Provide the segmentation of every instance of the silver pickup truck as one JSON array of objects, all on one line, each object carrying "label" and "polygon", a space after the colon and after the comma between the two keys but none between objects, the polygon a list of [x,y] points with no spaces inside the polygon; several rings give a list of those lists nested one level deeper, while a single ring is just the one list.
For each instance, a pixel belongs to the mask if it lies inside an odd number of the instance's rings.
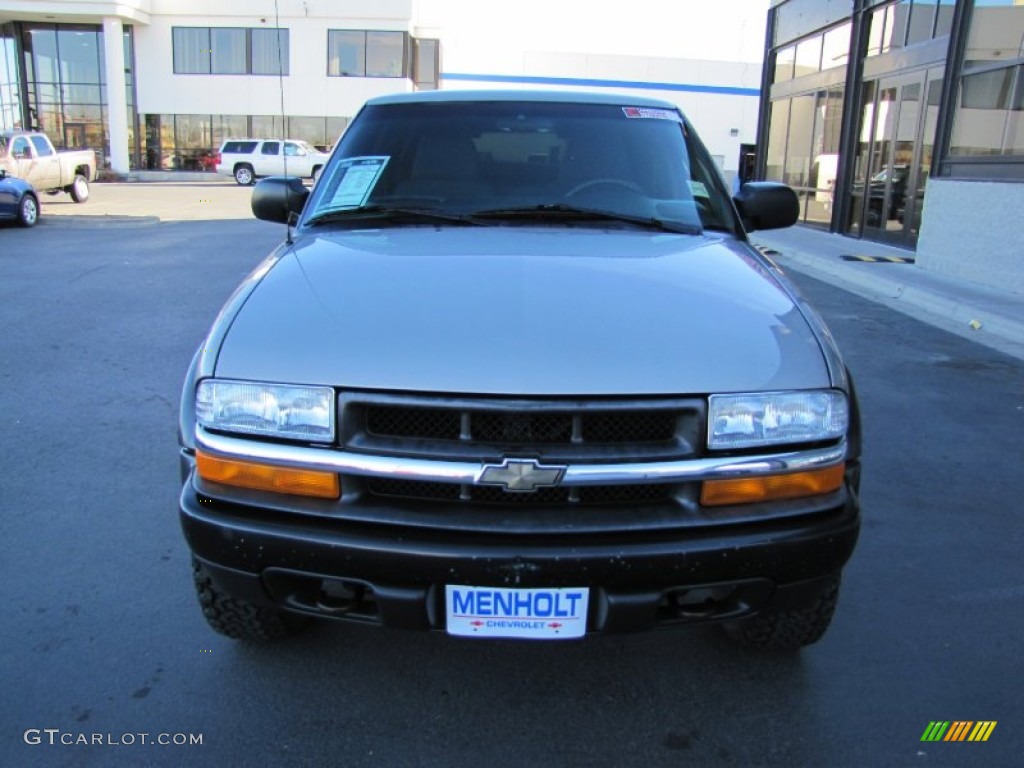
[{"label": "silver pickup truck", "polygon": [[771,182],[746,182],[732,199],[714,161],[674,103],[615,94],[500,90],[419,92],[374,98],[353,119],[312,191],[296,177],[271,177],[256,184],[251,205],[256,218],[288,224],[287,240],[238,287],[196,352],[181,397],[181,517],[202,612],[214,631],[257,641],[289,634],[310,617],[436,631],[484,642],[490,637],[559,641],[595,634],[717,622],[744,644],[793,651],[823,637],[837,605],[841,571],[853,552],[859,529],[860,429],[853,382],[826,327],[779,268],[751,245],[746,232],[790,226],[800,217],[795,191]]},{"label": "silver pickup truck", "polygon": [[90,197],[89,183],[96,178],[96,158],[94,150],[75,150],[57,151],[45,134],[34,132],[9,132],[0,132],[0,169],[4,169],[11,175],[25,180],[39,191],[55,194],[62,191],[67,192],[76,203],[83,203]]}]

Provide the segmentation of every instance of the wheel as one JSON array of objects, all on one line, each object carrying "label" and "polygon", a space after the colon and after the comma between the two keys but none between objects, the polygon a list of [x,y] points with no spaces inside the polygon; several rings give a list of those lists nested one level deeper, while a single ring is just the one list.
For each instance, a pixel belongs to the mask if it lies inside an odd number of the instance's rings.
[{"label": "wheel", "polygon": [[75,176],[69,190],[72,200],[76,203],[84,203],[89,199],[90,191],[88,180],[81,174]]},{"label": "wheel", "polygon": [[238,184],[244,186],[252,185],[255,179],[255,175],[252,166],[245,164],[241,164],[235,167],[234,178]]},{"label": "wheel", "polygon": [[18,207],[17,221],[21,227],[31,227],[35,225],[38,219],[39,213],[39,205],[37,200],[32,194],[25,194],[21,200]]},{"label": "wheel", "polygon": [[830,625],[837,603],[840,581],[838,577],[826,585],[819,594],[804,607],[793,610],[773,612],[725,625],[726,632],[735,640],[746,646],[761,649],[783,651],[794,651],[819,641]]},{"label": "wheel", "polygon": [[625,180],[612,178],[602,178],[586,181],[576,186],[566,193],[566,198],[571,197],[584,191],[590,189],[600,186],[618,186],[640,195],[644,195],[642,188],[637,184],[633,182]]},{"label": "wheel", "polygon": [[298,632],[308,622],[304,618],[236,598],[221,592],[216,588],[208,572],[200,562],[193,558],[193,576],[198,599],[207,622],[215,631],[230,638],[248,641],[265,641],[277,639]]}]

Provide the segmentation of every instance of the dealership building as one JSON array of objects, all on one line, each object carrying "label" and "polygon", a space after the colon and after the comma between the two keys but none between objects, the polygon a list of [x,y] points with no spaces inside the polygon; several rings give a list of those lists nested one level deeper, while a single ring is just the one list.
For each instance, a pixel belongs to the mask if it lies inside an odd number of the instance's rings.
[{"label": "dealership building", "polygon": [[758,175],[786,182],[799,191],[803,222],[839,233],[917,250],[919,267],[1024,293],[1024,239],[1016,218],[1024,207],[1024,2],[1014,0],[774,0],[768,16],[759,129]]},{"label": "dealership building", "polygon": [[498,56],[502,30],[490,24],[494,56],[466,58],[427,0],[13,0],[0,0],[0,129],[33,128],[46,132],[58,147],[93,147],[105,168],[117,173],[148,170],[209,170],[217,147],[228,137],[288,137],[330,147],[365,100],[383,94],[435,88],[584,88],[658,97],[678,104],[694,122],[725,175],[786,181],[798,191],[803,225],[916,250],[919,266],[1024,293],[1024,263],[1015,214],[1024,207],[1024,2],[1020,0],[766,0],[749,19],[722,12],[688,28],[667,15],[725,6],[717,2],[643,6],[646,26],[679,34],[679,50],[623,55],[592,51],[534,50]]}]

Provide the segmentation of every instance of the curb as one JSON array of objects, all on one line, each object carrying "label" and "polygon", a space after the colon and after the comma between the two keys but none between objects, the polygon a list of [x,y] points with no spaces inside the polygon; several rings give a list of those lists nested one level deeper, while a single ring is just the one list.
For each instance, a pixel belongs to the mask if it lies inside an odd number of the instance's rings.
[{"label": "curb", "polygon": [[[773,244],[772,249],[777,251],[769,257],[784,268],[789,268],[880,303],[934,326],[1024,360],[1024,319],[1019,319],[963,299],[924,288],[891,275],[874,272],[870,273],[833,266],[830,257],[808,254],[794,250],[780,250]],[[921,269],[909,264],[881,264],[870,268],[881,270]]]}]

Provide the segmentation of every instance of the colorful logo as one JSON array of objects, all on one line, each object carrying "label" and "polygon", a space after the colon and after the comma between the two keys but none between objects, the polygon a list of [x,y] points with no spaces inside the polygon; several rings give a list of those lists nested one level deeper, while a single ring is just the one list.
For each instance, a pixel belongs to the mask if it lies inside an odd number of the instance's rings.
[{"label": "colorful logo", "polygon": [[921,738],[921,742],[930,742],[943,741],[958,742],[969,741],[973,742],[988,741],[998,721],[931,721]]}]

